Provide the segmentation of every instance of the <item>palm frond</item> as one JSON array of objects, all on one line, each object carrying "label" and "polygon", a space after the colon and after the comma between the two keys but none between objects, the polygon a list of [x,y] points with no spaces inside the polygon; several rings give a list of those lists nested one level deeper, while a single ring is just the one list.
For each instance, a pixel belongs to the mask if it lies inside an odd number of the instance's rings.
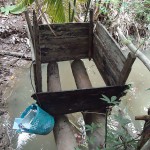
[{"label": "palm frond", "polygon": [[63,1],[61,0],[45,0],[44,4],[48,6],[46,8],[46,12],[51,18],[52,22],[58,23],[59,22],[60,23],[65,22],[65,13],[63,5]]}]

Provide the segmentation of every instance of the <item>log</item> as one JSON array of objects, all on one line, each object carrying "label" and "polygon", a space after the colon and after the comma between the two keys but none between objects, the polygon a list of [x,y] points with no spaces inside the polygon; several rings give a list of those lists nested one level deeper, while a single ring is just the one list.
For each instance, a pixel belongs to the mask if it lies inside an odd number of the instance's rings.
[{"label": "log", "polygon": [[19,58],[26,60],[32,61],[30,60],[32,60],[30,56],[25,56],[24,54],[16,52],[10,52],[2,50],[1,52],[0,50],[0,55],[5,56],[3,55],[11,56]]},{"label": "log", "polygon": [[[74,76],[77,88],[81,89],[86,88],[92,88],[92,85],[90,81],[87,73],[83,63],[81,60],[76,60],[71,64],[73,75]],[[95,139],[94,144],[89,143],[89,150],[95,150],[97,147],[102,146],[104,145],[105,139],[105,128],[97,128],[91,135],[91,132],[87,132],[87,135],[90,139],[90,137],[94,137]],[[91,113],[92,114],[88,113],[83,113],[84,121],[85,119],[85,124],[87,124],[91,125],[92,123],[99,124],[103,124],[101,125],[105,126],[105,114],[103,115]],[[99,112],[101,112],[100,109]]]},{"label": "log", "polygon": [[126,46],[130,49],[133,54],[135,54],[135,56],[137,56],[143,63],[147,68],[150,72],[150,60],[140,51],[138,51],[140,50],[136,48],[134,44],[130,41],[126,39],[126,38],[123,34],[120,28],[118,26],[117,30],[120,38]]},{"label": "log", "polygon": [[[65,115],[61,115],[59,116],[55,116],[55,124],[53,132],[54,130],[54,135],[57,147],[57,150],[74,150],[75,147],[77,147],[76,141],[73,133],[71,129],[71,126],[69,122],[67,117]],[[47,86],[48,91],[52,92],[61,91],[61,87],[59,75],[58,64],[55,62],[53,62],[48,64],[47,73],[48,77],[47,78],[48,88]]]}]

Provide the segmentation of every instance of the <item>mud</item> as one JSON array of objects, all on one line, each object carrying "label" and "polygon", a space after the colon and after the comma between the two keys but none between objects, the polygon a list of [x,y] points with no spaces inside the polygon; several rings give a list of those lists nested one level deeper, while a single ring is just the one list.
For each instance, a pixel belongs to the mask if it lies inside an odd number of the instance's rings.
[{"label": "mud", "polygon": [[[26,55],[30,56],[30,49],[29,47],[27,35],[25,27],[26,24],[25,19],[23,14],[21,15],[13,15],[9,14],[9,15],[2,14],[0,13],[0,61],[0,150],[10,150],[11,148],[9,137],[7,133],[7,126],[2,122],[6,119],[7,113],[7,99],[4,99],[4,95],[6,88],[10,87],[10,83],[15,77],[15,73],[14,75],[15,70],[27,64],[25,63],[29,63],[28,61],[24,60],[21,58],[14,57],[6,55],[3,55],[2,51],[12,52],[16,52],[22,55],[22,56],[26,56]],[[0,7],[6,4],[4,1],[0,1]]]}]

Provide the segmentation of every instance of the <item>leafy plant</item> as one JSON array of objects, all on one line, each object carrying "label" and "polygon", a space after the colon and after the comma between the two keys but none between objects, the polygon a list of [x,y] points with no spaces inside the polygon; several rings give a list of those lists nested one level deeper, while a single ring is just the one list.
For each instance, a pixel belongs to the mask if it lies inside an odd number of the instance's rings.
[{"label": "leafy plant", "polygon": [[3,14],[4,12],[6,16],[7,15],[10,13],[15,14],[19,14],[26,10],[27,6],[32,4],[34,1],[35,0],[20,0],[17,5],[13,5],[9,6],[9,5],[5,7],[1,7],[0,9]]},{"label": "leafy plant", "polygon": [[94,123],[90,124],[92,125],[85,125],[86,131],[90,131],[92,133],[98,128],[102,127],[101,124],[98,125]]},{"label": "leafy plant", "polygon": [[6,14],[7,16],[10,13],[15,14],[19,14],[25,11],[27,8],[29,6],[35,2],[36,7],[39,11],[39,8],[42,12],[46,12],[50,17],[51,22],[60,23],[66,22],[73,21],[76,10],[79,4],[85,3],[88,1],[86,0],[78,0],[76,3],[76,0],[72,1],[73,0],[45,0],[41,1],[35,0],[19,0],[17,5],[15,5],[3,7],[0,8],[1,12]]},{"label": "leafy plant", "polygon": [[[126,126],[132,122],[128,119],[124,117],[118,113],[117,115],[113,115],[109,116],[108,120],[107,131],[107,140],[106,147],[104,148],[97,147],[96,150],[114,150],[118,149],[120,150],[124,150],[128,148],[128,149],[133,150],[136,148],[137,144],[137,139],[134,139],[127,131]],[[93,123],[90,125],[86,125],[86,131],[90,131],[92,134],[97,128],[102,127],[102,128],[105,126],[100,125],[99,127],[97,124]],[[94,145],[95,141],[95,137],[93,136],[89,136],[91,137],[87,137],[87,143]],[[112,121],[114,121],[118,122],[119,126],[117,129],[112,123]],[[113,120],[111,119],[114,118]]]},{"label": "leafy plant", "polygon": [[110,98],[102,94],[102,98],[99,98],[102,100],[106,102],[111,105],[118,105],[120,103],[117,101],[117,97],[115,96],[113,96]]}]

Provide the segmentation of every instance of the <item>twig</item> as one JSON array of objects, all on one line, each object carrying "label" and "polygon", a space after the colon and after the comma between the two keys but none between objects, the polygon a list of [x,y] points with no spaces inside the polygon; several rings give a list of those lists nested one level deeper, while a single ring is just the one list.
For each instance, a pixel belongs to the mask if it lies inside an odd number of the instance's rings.
[{"label": "twig", "polygon": [[5,56],[3,55],[11,56],[24,59],[25,60],[30,60],[28,61],[32,60],[30,56],[23,56],[25,55],[20,53],[14,52],[10,52],[4,51],[0,51],[0,55],[1,55]]},{"label": "twig", "polygon": [[50,24],[49,24],[47,19],[45,15],[41,9],[41,5],[40,7],[37,0],[36,1],[37,6],[41,13],[41,14],[46,22],[49,28],[54,35],[55,36],[57,36],[54,31],[51,27]]}]

